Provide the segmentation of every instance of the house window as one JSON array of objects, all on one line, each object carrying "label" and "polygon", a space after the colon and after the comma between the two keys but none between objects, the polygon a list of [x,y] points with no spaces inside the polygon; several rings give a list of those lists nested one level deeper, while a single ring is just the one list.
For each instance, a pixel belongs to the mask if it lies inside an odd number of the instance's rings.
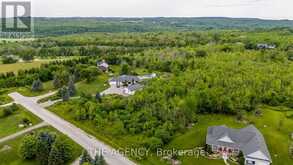
[{"label": "house window", "polygon": [[216,145],[212,145],[212,151],[215,152],[217,151],[218,147]]},{"label": "house window", "polygon": [[239,153],[239,149],[235,148],[234,151],[234,153]]},{"label": "house window", "polygon": [[255,165],[255,161],[249,160],[247,160],[246,163],[248,165]]}]

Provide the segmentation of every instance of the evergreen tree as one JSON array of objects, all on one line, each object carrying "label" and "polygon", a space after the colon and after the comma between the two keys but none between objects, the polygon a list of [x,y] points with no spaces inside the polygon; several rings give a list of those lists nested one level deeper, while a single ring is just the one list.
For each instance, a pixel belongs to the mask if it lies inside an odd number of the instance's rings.
[{"label": "evergreen tree", "polygon": [[121,69],[120,74],[129,74],[130,72],[130,66],[126,63],[122,64],[122,65]]},{"label": "evergreen tree", "polygon": [[32,85],[32,91],[41,91],[43,88],[42,81],[41,83],[40,79],[36,80],[35,80]]},{"label": "evergreen tree", "polygon": [[76,90],[74,81],[74,77],[72,76],[70,76],[68,84],[68,88],[69,96],[71,96],[71,97],[75,95],[76,94]]},{"label": "evergreen tree", "polygon": [[99,159],[100,161],[100,165],[107,165],[107,164],[102,154],[101,154]]},{"label": "evergreen tree", "polygon": [[34,56],[30,54],[26,54],[22,56],[22,59],[27,62],[30,61],[32,61],[34,58]]},{"label": "evergreen tree", "polygon": [[62,85],[60,80],[58,76],[55,75],[53,81],[53,85],[55,89],[57,89],[61,87],[61,85]]},{"label": "evergreen tree", "polygon": [[48,160],[48,164],[51,165],[62,165],[67,163],[71,158],[72,149],[70,145],[65,139],[58,137],[55,141],[50,152]]},{"label": "evergreen tree", "polygon": [[66,87],[64,87],[59,90],[59,94],[61,97],[63,101],[68,101],[70,97],[68,88]]},{"label": "evergreen tree", "polygon": [[38,136],[37,143],[37,158],[39,161],[41,165],[48,165],[48,158],[51,151],[52,144],[53,144],[56,138],[57,137],[53,134],[48,133],[50,132],[40,132]]},{"label": "evergreen tree", "polygon": [[91,163],[92,162],[92,158],[91,157],[85,149],[82,154],[81,158],[79,162],[80,165],[83,165],[85,163]]},{"label": "evergreen tree", "polygon": [[96,97],[95,97],[97,101],[101,103],[102,101],[102,97],[100,93],[98,93],[100,92],[96,93]]},{"label": "evergreen tree", "polygon": [[95,159],[93,159],[91,164],[94,165],[106,165],[106,162],[102,154],[96,154]]}]

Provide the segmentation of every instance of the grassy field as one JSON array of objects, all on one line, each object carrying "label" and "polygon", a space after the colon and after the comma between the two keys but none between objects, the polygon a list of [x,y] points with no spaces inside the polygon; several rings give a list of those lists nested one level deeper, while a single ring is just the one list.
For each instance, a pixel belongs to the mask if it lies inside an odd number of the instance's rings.
[{"label": "grassy field", "polygon": [[38,68],[43,64],[58,60],[68,60],[72,59],[79,58],[79,56],[75,56],[73,57],[61,57],[49,59],[37,59],[31,62],[19,62],[12,64],[1,64],[0,62],[0,73],[4,73],[11,72],[17,73],[20,70],[27,70],[33,68]]},{"label": "grassy field", "polygon": [[[257,117],[253,114],[246,114],[246,122],[237,122],[234,116],[220,115],[199,115],[198,118],[199,122],[193,127],[183,134],[177,135],[167,147],[166,145],[166,149],[193,149],[197,147],[203,147],[205,143],[205,139],[208,127],[216,125],[226,125],[233,128],[242,128],[248,125],[247,123],[253,124],[263,133],[273,160],[273,164],[281,165],[286,164],[293,164],[293,160],[289,156],[288,149],[291,142],[289,135],[292,131],[293,125],[293,120],[285,116],[286,112],[278,111],[274,108],[268,107],[261,107],[263,113],[263,117]],[[101,131],[100,131],[90,122],[82,122],[74,120],[74,111],[69,111],[69,109],[74,110],[74,101],[66,103],[61,103],[50,108],[51,111],[55,113],[86,131],[116,148],[128,146],[134,142],[140,141],[142,137],[138,135],[134,136],[127,135],[122,137],[117,138],[106,135]],[[210,160],[200,157],[200,158],[184,156],[179,158],[184,165],[205,164],[222,165],[225,163],[220,160]],[[153,156],[145,160],[141,161],[141,164],[148,165],[159,164],[166,164],[157,157]]]},{"label": "grassy field", "polygon": [[14,72],[16,73],[20,70],[25,70],[33,68],[37,68],[41,66],[41,64],[47,63],[53,60],[39,60],[41,61],[25,62],[20,62],[12,64],[0,64],[0,73]]},{"label": "grassy field", "polygon": [[[7,142],[2,144],[0,144],[0,165],[38,165],[39,163],[35,160],[29,161],[25,161],[21,159],[18,153],[19,147],[21,142],[23,138],[23,136],[18,138]],[[72,156],[72,160],[69,162],[72,162],[78,158],[81,154],[82,152],[82,148],[78,145],[68,138],[67,138],[69,142],[72,146],[73,152]],[[36,131],[45,131],[54,132],[58,133],[58,135],[66,137],[62,134],[56,130],[50,127],[46,127],[38,130]],[[8,146],[12,148],[6,151],[1,151],[1,150],[4,146]]]},{"label": "grassy field", "polygon": [[108,83],[108,79],[109,79],[108,75],[104,74],[103,75],[99,75],[93,82],[87,83],[84,81],[80,82],[76,84],[76,87],[78,94],[82,93],[82,92],[87,94],[94,95],[98,92],[100,92],[108,88],[109,87]]},{"label": "grassy field", "polygon": [[23,108],[24,107],[19,106],[19,110],[13,114],[9,116],[0,118],[0,138],[3,137],[10,135],[19,131],[26,128],[19,128],[18,126],[24,118],[28,119],[34,125],[40,122],[41,120]]}]

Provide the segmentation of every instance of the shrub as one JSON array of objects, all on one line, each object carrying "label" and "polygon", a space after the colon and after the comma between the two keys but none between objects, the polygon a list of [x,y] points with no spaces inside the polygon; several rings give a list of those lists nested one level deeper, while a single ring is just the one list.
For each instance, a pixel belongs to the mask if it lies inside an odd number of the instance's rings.
[{"label": "shrub", "polygon": [[208,55],[206,51],[202,50],[198,50],[197,52],[196,50],[196,56],[199,57],[206,57]]},{"label": "shrub", "polygon": [[161,139],[154,137],[153,137],[149,138],[149,139],[145,141],[144,146],[152,151],[154,151],[158,148],[162,147],[163,145],[163,143]]}]

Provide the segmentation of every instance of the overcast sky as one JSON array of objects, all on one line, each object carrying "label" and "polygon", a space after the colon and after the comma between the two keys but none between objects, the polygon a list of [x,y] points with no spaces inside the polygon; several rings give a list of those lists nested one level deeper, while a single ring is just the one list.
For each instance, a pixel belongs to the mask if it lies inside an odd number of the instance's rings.
[{"label": "overcast sky", "polygon": [[208,17],[213,16],[236,17],[249,17],[269,19],[293,19],[293,0],[32,0],[33,4],[33,16],[50,17],[71,17],[75,16],[86,17],[156,17],[160,16],[165,17]]}]

